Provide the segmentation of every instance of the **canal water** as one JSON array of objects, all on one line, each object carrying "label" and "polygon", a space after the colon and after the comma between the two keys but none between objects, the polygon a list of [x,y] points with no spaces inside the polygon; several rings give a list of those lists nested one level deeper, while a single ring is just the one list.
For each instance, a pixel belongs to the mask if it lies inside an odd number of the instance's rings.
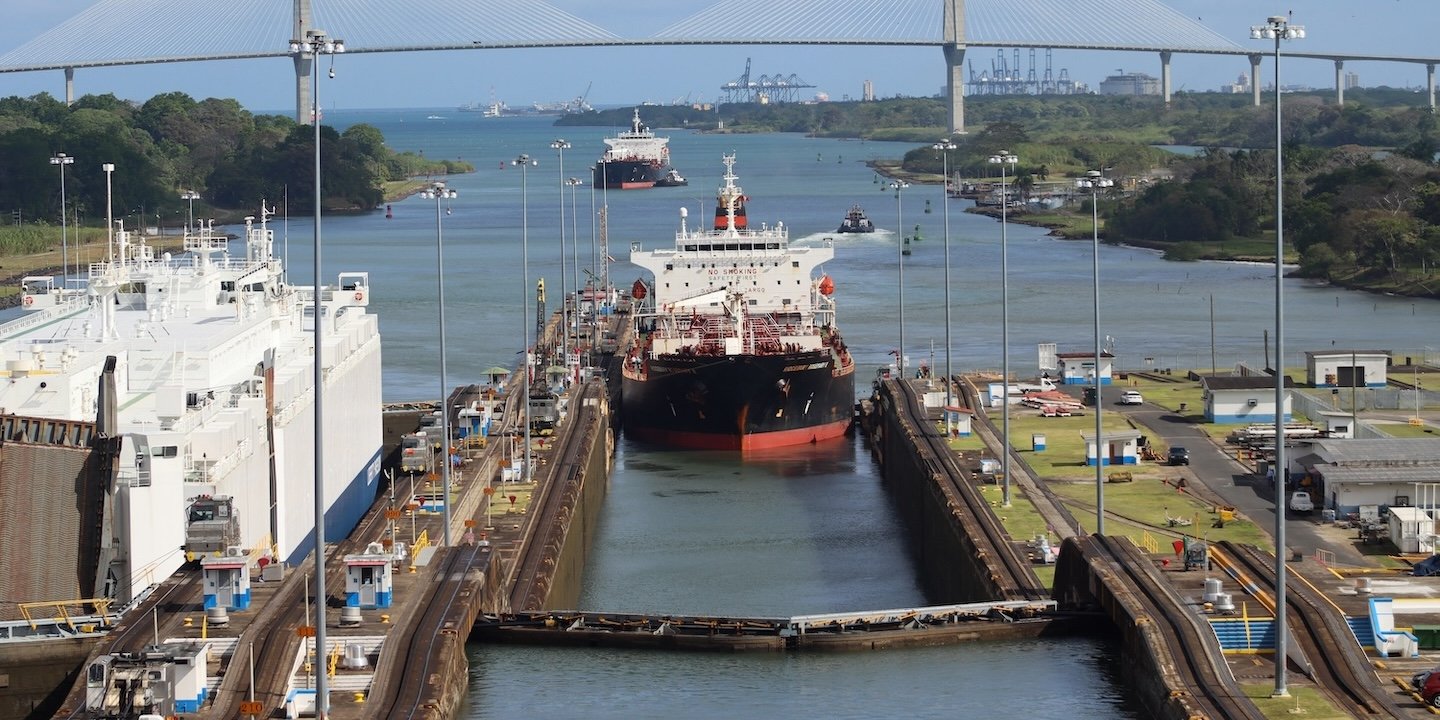
[{"label": "canal water", "polygon": [[[790,452],[754,457],[644,450],[622,440],[580,602],[586,610],[776,615],[925,605],[898,523],[861,441],[849,439]],[[1101,641],[1063,640],[837,655],[697,655],[471,646],[472,679],[466,717],[956,717],[1014,707],[1035,718],[1122,718],[1142,715],[1123,700],[1115,648]],[[897,199],[862,161],[900,156],[910,144],[808,139],[797,135],[725,135],[676,130],[668,133],[673,162],[692,185],[595,197],[608,206],[613,283],[626,289],[638,273],[624,262],[632,242],[647,248],[670,246],[682,204],[696,221],[709,218],[725,152],[734,152],[752,223],[784,221],[798,243],[835,242],[837,258],[824,269],[836,280],[840,326],[860,365],[860,393],[900,339],[897,225],[924,237],[905,261],[904,323],[909,362],[945,364],[943,197],[939,186],[911,186]],[[550,127],[548,118],[483,118],[476,114],[420,110],[331,113],[336,123],[367,122],[380,126],[393,148],[472,161],[478,172],[448,179],[461,196],[443,204],[449,384],[478,381],[483,367],[514,364],[525,324],[535,322],[520,306],[539,275],[547,279],[553,308],[560,289],[561,212],[578,219],[581,264],[591,265],[591,189],[561,194],[563,176],[586,177],[610,129]],[[1211,367],[1213,327],[1215,365],[1265,361],[1265,330],[1273,327],[1273,268],[1266,265],[1165,262],[1149,250],[1101,247],[1102,329],[1121,369]],[[383,212],[325,218],[326,274],[368,269],[384,343],[386,400],[432,399],[438,392],[434,201],[412,197]],[[1053,240],[1041,229],[1007,226],[1012,369],[1034,375],[1038,343],[1058,342],[1062,351],[1091,348],[1091,244]],[[1354,347],[1419,352],[1440,336],[1440,304],[1356,293],[1287,280],[1286,365],[1298,366],[1304,350]],[[1000,367],[1000,223],[960,211],[969,202],[950,202],[951,301],[956,370]],[[284,232],[294,282],[309,283],[310,220],[291,221]],[[833,232],[853,203],[860,203],[882,231],[866,236],[840,236]],[[563,175],[548,143],[559,136],[571,141]],[[540,162],[526,171],[508,163],[522,152]],[[521,264],[528,245],[528,280]]]}]

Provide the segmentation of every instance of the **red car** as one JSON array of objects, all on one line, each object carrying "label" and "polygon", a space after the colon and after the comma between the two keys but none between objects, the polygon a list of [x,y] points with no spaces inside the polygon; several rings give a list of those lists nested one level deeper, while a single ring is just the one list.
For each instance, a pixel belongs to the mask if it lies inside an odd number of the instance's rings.
[{"label": "red car", "polygon": [[1440,672],[1433,671],[1426,674],[1419,691],[1424,702],[1433,707],[1440,708]]}]

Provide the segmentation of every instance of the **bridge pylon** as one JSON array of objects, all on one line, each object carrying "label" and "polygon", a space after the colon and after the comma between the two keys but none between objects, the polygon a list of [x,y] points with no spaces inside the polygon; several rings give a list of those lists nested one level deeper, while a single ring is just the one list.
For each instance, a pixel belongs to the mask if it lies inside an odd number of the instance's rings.
[{"label": "bridge pylon", "polygon": [[964,77],[963,72],[965,48],[965,0],[944,0],[943,19],[943,42],[942,49],[946,64],[946,81],[949,133],[954,134],[965,133],[964,114]]},{"label": "bridge pylon", "polygon": [[[311,102],[310,91],[310,74],[314,68],[314,59],[311,54],[302,52],[294,55],[293,60],[296,78],[296,94],[295,119],[297,123],[306,124],[319,121],[310,119]],[[313,17],[310,0],[294,0],[293,25],[293,39],[303,40],[307,37],[307,33],[313,26]]]}]

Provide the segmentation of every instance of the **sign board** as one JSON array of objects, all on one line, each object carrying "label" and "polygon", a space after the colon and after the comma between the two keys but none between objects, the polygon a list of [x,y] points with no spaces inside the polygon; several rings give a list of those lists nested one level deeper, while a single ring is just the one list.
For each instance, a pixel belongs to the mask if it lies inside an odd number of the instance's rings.
[{"label": "sign board", "polygon": [[1054,370],[1058,369],[1058,360],[1057,356],[1058,348],[1057,343],[1040,343],[1038,346],[1038,366],[1040,370]]}]

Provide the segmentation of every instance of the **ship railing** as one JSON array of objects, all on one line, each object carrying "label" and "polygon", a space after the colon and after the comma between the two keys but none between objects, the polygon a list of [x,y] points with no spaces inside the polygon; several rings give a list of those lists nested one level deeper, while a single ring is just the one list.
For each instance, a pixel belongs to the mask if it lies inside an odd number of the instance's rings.
[{"label": "ship railing", "polygon": [[0,339],[8,338],[60,319],[86,310],[89,305],[89,298],[83,294],[46,309],[30,312],[23,316],[0,326]]}]

